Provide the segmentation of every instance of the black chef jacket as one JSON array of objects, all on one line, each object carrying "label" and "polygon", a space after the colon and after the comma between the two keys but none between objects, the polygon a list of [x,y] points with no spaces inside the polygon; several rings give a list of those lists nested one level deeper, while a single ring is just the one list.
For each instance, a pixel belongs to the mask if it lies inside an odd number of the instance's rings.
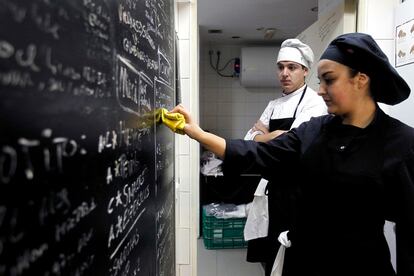
[{"label": "black chef jacket", "polygon": [[[251,170],[258,171],[266,178],[271,179],[288,167],[295,167],[297,172],[290,183],[280,183],[276,181],[271,185],[291,185],[300,189],[296,222],[288,234],[293,245],[286,250],[283,276],[336,276],[340,275],[365,276],[414,276],[414,129],[387,115],[377,106],[376,116],[369,126],[363,129],[343,124],[340,117],[329,115],[314,118],[285,134],[267,143],[241,140],[227,140],[223,168],[226,175],[237,174]],[[390,259],[390,254],[383,232],[384,220],[396,222],[397,262],[397,275],[393,270]]]}]

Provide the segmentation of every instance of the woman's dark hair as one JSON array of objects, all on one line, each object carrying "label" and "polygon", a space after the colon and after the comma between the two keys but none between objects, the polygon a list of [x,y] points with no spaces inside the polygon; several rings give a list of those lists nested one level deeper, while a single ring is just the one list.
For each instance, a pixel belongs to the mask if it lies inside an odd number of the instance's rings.
[{"label": "woman's dark hair", "polygon": [[348,67],[349,69],[349,75],[351,78],[356,76],[357,75],[359,71],[356,70],[352,68]]}]

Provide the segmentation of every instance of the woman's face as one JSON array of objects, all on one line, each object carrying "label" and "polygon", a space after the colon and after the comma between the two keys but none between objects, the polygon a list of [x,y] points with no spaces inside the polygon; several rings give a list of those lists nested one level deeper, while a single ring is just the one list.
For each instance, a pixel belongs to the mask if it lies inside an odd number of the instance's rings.
[{"label": "woman's face", "polygon": [[329,113],[344,116],[352,112],[355,107],[355,105],[362,96],[360,92],[357,88],[357,83],[354,77],[350,76],[350,68],[334,61],[324,59],[319,61],[318,66],[318,76],[320,83],[318,94],[323,98],[327,106]]}]

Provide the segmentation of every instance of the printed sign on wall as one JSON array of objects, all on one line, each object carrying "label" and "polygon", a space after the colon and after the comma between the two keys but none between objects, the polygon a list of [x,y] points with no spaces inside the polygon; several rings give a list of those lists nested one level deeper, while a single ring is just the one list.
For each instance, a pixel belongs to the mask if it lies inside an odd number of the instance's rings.
[{"label": "printed sign on wall", "polygon": [[414,62],[414,19],[409,21],[396,27],[395,40],[396,41],[395,54],[396,67],[402,66]]}]

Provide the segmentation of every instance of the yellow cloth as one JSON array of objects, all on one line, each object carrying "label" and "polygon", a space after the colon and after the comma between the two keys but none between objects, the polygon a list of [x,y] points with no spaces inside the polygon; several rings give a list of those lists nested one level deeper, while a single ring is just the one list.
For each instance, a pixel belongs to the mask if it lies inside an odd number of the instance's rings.
[{"label": "yellow cloth", "polygon": [[185,119],[183,115],[179,113],[169,113],[167,109],[163,108],[159,108],[158,110],[157,108],[155,115],[155,119],[157,123],[161,122],[168,127],[174,132],[180,134],[185,134],[184,129],[185,123],[186,125]]}]

